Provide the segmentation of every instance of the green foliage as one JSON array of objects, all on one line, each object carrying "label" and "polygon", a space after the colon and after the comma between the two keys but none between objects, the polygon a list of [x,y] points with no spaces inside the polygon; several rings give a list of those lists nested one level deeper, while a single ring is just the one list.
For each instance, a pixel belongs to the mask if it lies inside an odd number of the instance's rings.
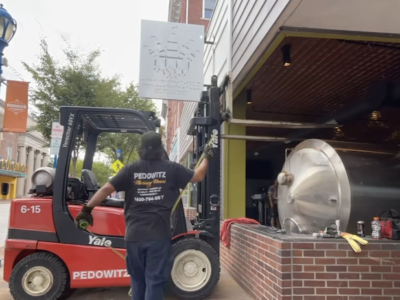
[{"label": "green foliage", "polygon": [[[98,149],[106,154],[107,158],[113,161],[116,159],[116,150],[119,149],[122,151],[122,157],[121,161],[126,164],[135,160],[138,158],[137,150],[140,144],[140,135],[135,134],[117,133],[104,133],[99,136],[98,143]],[[125,92],[121,93],[120,97],[111,103],[111,107],[126,108],[145,111],[152,111],[156,112],[155,104],[150,100],[141,98],[138,97],[138,91],[136,86],[131,83],[128,87]]]},{"label": "green foliage", "polygon": [[[157,112],[152,100],[139,98],[137,87],[132,83],[125,89],[121,89],[119,76],[108,78],[102,75],[100,68],[96,62],[101,53],[98,49],[84,53],[74,49],[64,40],[66,46],[62,49],[65,58],[61,64],[52,55],[44,37],[40,42],[41,51],[36,64],[32,65],[23,62],[23,66],[32,76],[35,84],[30,92],[30,100],[37,112],[32,114],[37,123],[36,130],[42,133],[49,143],[51,139],[51,123],[59,118],[59,106],[81,106],[126,108]],[[137,158],[137,150],[140,140],[140,136],[129,134],[102,134],[98,142],[98,150],[104,153],[111,161],[115,161],[115,149],[121,149],[124,156],[122,160],[125,164]],[[75,169],[80,151],[86,147],[80,140],[76,140],[72,156],[72,176],[77,175]]]},{"label": "green foliage", "polygon": [[38,63],[34,65],[29,65],[23,61],[23,66],[32,76],[36,85],[30,92],[30,100],[39,113],[32,113],[37,123],[37,130],[41,132],[47,141],[50,141],[51,127],[51,123],[59,118],[59,110],[60,106],[109,106],[109,102],[118,97],[120,93],[119,88],[119,77],[108,78],[102,77],[99,67],[96,63],[96,60],[101,54],[99,50],[95,50],[83,55],[72,49],[68,44],[63,50],[65,57],[65,64],[58,63],[50,53],[48,45],[45,39],[40,40],[41,51]]},{"label": "green foliage", "polygon": [[[109,179],[113,174],[112,170],[108,166],[101,162],[93,162],[92,170],[96,176],[100,186],[103,186]],[[76,163],[75,176],[72,177],[82,178],[81,177],[83,165],[83,160],[78,159]],[[71,160],[70,169],[71,171],[73,168],[72,162]]]},{"label": "green foliage", "polygon": [[47,167],[53,167],[54,163],[54,158],[50,157],[48,161],[48,163]]}]

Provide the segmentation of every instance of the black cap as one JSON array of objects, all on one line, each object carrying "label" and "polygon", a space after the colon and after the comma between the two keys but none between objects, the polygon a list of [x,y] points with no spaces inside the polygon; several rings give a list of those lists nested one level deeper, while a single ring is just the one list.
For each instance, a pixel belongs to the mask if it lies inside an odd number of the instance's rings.
[{"label": "black cap", "polygon": [[149,153],[150,152],[154,150],[158,150],[163,147],[162,146],[162,140],[161,135],[156,132],[152,131],[143,134],[142,137],[141,142],[141,146],[143,154]]}]

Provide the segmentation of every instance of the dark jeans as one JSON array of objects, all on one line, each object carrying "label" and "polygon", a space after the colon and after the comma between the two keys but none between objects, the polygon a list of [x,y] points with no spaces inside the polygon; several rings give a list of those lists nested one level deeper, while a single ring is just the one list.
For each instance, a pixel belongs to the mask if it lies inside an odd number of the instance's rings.
[{"label": "dark jeans", "polygon": [[127,270],[131,277],[132,296],[132,300],[163,300],[163,288],[164,284],[169,278],[172,266],[172,246],[170,238],[166,239],[150,241],[134,242],[126,242],[127,258],[126,257]]}]

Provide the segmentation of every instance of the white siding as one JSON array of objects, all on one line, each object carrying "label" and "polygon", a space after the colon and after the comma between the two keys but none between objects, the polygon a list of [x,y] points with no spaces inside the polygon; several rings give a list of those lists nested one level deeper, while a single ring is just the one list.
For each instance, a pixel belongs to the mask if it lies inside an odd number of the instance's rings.
[{"label": "white siding", "polygon": [[[207,32],[207,41],[213,42],[215,44],[205,44],[204,51],[204,84],[211,84],[211,78],[214,74],[218,76],[218,84],[220,85],[230,69],[231,56],[231,24],[232,12],[231,4],[233,0],[218,0],[211,20]],[[197,104],[196,102],[185,102],[181,117],[180,130],[180,160],[182,160],[192,143],[192,137],[187,136],[187,130],[189,129],[190,121],[194,114]]]},{"label": "white siding", "polygon": [[232,80],[236,81],[236,77],[245,75],[248,71],[248,64],[253,65],[261,56],[269,42],[263,43],[268,34],[273,38],[279,30],[279,26],[284,25],[277,21],[288,4],[292,2],[293,6],[297,4],[298,0],[234,0],[233,9],[232,54]]},{"label": "white siding", "polygon": [[392,0],[334,0],[303,0],[298,6],[294,13],[289,16],[288,20],[284,23],[285,27],[291,27],[338,31],[351,31],[359,33],[400,34],[400,19],[398,13],[400,10],[400,1]]}]

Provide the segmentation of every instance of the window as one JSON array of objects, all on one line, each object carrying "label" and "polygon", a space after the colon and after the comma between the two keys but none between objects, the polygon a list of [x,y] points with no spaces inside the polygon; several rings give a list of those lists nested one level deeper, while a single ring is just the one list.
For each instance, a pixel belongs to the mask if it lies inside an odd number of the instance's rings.
[{"label": "window", "polygon": [[10,160],[11,162],[12,158],[12,148],[13,150],[12,146],[8,146],[7,149],[7,160]]},{"label": "window", "polygon": [[217,0],[203,0],[203,5],[204,9],[203,16],[205,19],[211,19],[212,14],[215,7],[216,1]]}]

